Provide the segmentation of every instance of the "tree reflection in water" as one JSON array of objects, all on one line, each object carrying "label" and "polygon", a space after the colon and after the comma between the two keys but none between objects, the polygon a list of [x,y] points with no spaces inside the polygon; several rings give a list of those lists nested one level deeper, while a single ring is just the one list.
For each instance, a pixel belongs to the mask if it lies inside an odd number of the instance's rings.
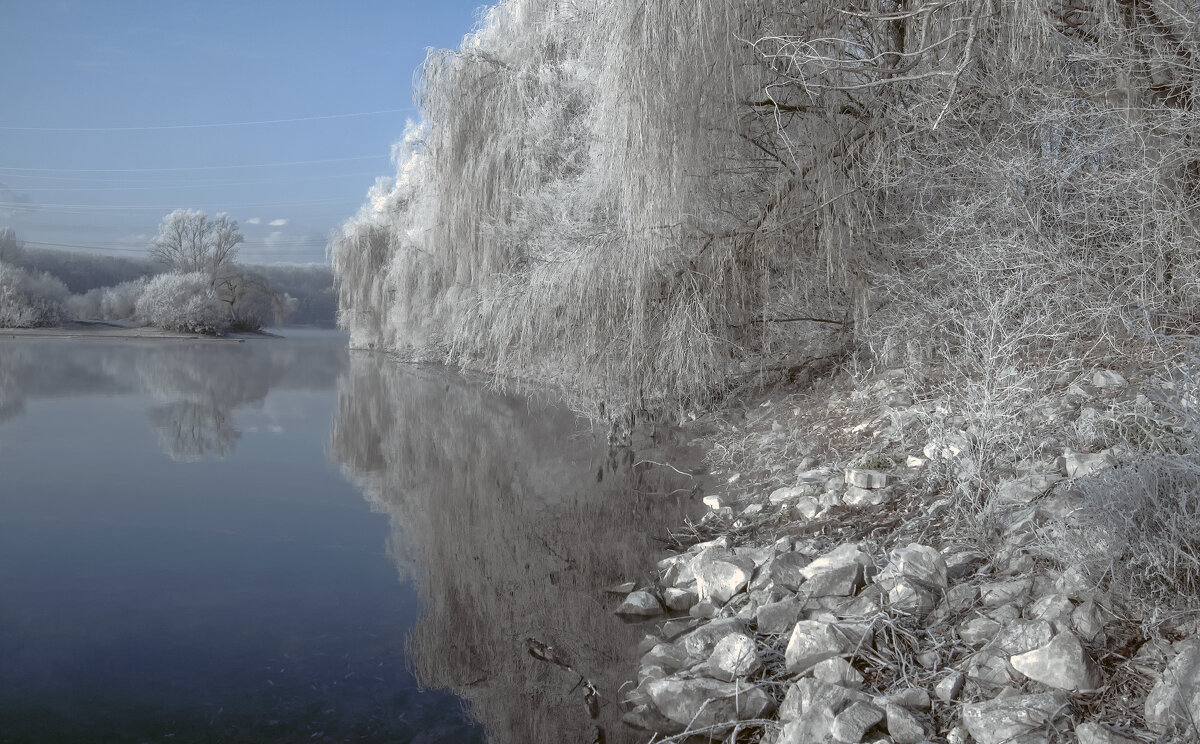
[{"label": "tree reflection in water", "polygon": [[261,405],[273,387],[321,389],[331,387],[345,363],[345,353],[329,354],[328,347],[345,342],[331,335],[325,338],[280,343],[268,338],[239,343],[156,341],[149,342],[33,340],[5,341],[0,356],[0,420],[22,414],[29,399],[62,397],[74,395],[148,393],[156,403],[147,411],[148,422],[157,435],[162,451],[175,461],[195,462],[209,457],[224,458],[233,453],[242,434],[234,426],[234,411],[243,407]]},{"label": "tree reflection in water", "polygon": [[[424,685],[450,689],[466,700],[470,713],[486,727],[490,741],[512,743],[590,741],[591,726],[573,677],[558,667],[537,661],[527,653],[522,639],[532,636],[571,653],[576,669],[596,682],[605,701],[599,718],[611,742],[640,740],[619,723],[618,688],[635,670],[635,647],[648,628],[626,624],[611,613],[616,602],[603,589],[624,580],[645,580],[660,546],[652,537],[681,520],[685,509],[694,508],[693,481],[666,468],[634,465],[631,453],[610,454],[601,437],[577,433],[581,422],[562,410],[492,393],[445,373],[407,368],[371,354],[355,354],[339,386],[339,403],[332,436],[332,454],[374,508],[391,516],[390,552],[402,577],[415,579],[425,607],[409,638],[410,660]],[[683,456],[680,445],[671,452],[641,453],[642,457],[662,461]]]}]

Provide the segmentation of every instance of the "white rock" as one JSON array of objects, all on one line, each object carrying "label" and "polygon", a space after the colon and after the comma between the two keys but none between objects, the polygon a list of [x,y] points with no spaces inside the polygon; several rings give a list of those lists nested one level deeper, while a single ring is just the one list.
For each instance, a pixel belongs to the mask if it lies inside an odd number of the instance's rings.
[{"label": "white rock", "polygon": [[906,459],[906,467],[913,469],[918,469],[924,467],[927,463],[926,459],[913,456],[908,456]]},{"label": "white rock", "polygon": [[971,619],[959,626],[958,635],[963,642],[971,646],[977,646],[990,640],[998,634],[1003,627],[1000,622],[986,617],[978,617]]},{"label": "white rock", "polygon": [[723,502],[719,495],[707,495],[703,497],[702,501],[704,505],[713,510],[719,510],[723,507],[729,505]]},{"label": "white rock", "polygon": [[1080,637],[1089,642],[1094,641],[1104,630],[1104,625],[1099,608],[1094,600],[1088,599],[1077,607],[1071,617],[1071,627]]},{"label": "white rock", "polygon": [[803,496],[795,501],[792,507],[793,514],[798,517],[807,520],[814,518],[822,510],[822,506],[817,497],[811,496]]},{"label": "white rock", "polygon": [[957,699],[963,688],[965,681],[965,676],[960,672],[952,672],[938,682],[934,689],[934,694],[941,700],[949,702]]},{"label": "white rock", "polygon": [[1010,658],[1010,663],[1015,669],[1031,679],[1054,688],[1077,691],[1097,689],[1101,683],[1100,672],[1090,655],[1073,633],[1063,632],[1058,635],[1046,646]]},{"label": "white rock", "polygon": [[673,587],[668,587],[663,590],[663,599],[668,608],[674,611],[686,611],[698,602],[698,594],[694,591]]},{"label": "white rock", "polygon": [[876,470],[854,469],[849,468],[845,470],[845,482],[848,486],[852,486],[864,489],[881,489],[888,485],[889,481],[889,477],[886,473]]},{"label": "white rock", "polygon": [[1062,461],[1063,472],[1069,478],[1073,479],[1085,477],[1101,470],[1115,465],[1115,459],[1109,449],[1096,454],[1070,453],[1063,456]]},{"label": "white rock", "polygon": [[789,674],[796,674],[807,670],[816,664],[826,659],[841,655],[849,650],[846,640],[831,623],[815,621],[799,621],[794,627],[785,652],[786,668]]},{"label": "white rock", "polygon": [[887,730],[894,744],[916,744],[925,739],[925,730],[919,720],[910,712],[904,708],[894,704],[888,704],[885,709]]},{"label": "white rock", "polygon": [[948,585],[946,560],[935,548],[912,543],[905,547],[893,550],[889,557],[889,564],[880,575],[880,579],[892,576],[902,576],[933,590],[946,589]]},{"label": "white rock", "polygon": [[1120,388],[1124,387],[1128,384],[1124,377],[1116,371],[1110,370],[1098,370],[1093,374],[1092,385],[1098,388]]},{"label": "white rock", "polygon": [[799,591],[807,597],[851,597],[864,585],[864,572],[862,564],[850,563],[829,569],[813,575],[803,584]]},{"label": "white rock", "polygon": [[1093,722],[1079,723],[1075,728],[1075,734],[1077,738],[1078,744],[1137,744],[1132,740],[1118,735],[1111,731],[1104,725]]},{"label": "white rock", "polygon": [[731,633],[718,641],[709,658],[707,665],[710,676],[728,682],[740,677],[747,677],[763,667],[754,639],[743,633]]},{"label": "white rock", "polygon": [[985,583],[980,586],[980,596],[982,604],[986,607],[998,607],[1008,603],[1025,599],[1032,586],[1032,579],[1025,578]]},{"label": "white rock", "polygon": [[804,496],[815,496],[822,490],[811,484],[804,484],[795,486],[778,488],[771,492],[767,499],[773,504],[779,504],[796,500]]},{"label": "white rock", "polygon": [[764,604],[757,608],[756,615],[757,632],[767,634],[777,634],[789,632],[793,629],[803,610],[804,604],[791,596],[778,602]]},{"label": "white rock", "polygon": [[779,555],[774,558],[769,568],[769,575],[776,584],[794,592],[803,584],[807,577],[804,571],[810,562],[804,555],[798,552],[791,552]]},{"label": "white rock", "polygon": [[851,485],[847,486],[841,498],[843,504],[854,506],[878,506],[888,501],[891,495],[890,488],[869,489]]},{"label": "white rock", "polygon": [[1062,481],[1062,476],[1055,473],[1041,472],[1034,472],[1019,478],[1005,482],[997,489],[996,496],[997,503],[1008,504],[1028,504],[1038,497],[1045,493],[1058,482]]},{"label": "white rock", "polygon": [[718,642],[728,634],[744,632],[744,626],[740,621],[730,618],[722,618],[702,625],[690,633],[684,636],[678,641],[689,656],[695,659],[707,659]]},{"label": "white rock", "polygon": [[665,716],[675,722],[697,728],[727,724],[730,728],[739,720],[759,717],[772,707],[772,700],[765,692],[756,686],[739,683],[730,683],[701,677],[690,679],[668,678],[648,682],[646,689],[655,707]]},{"label": "white rock", "polygon": [[710,599],[720,603],[728,602],[731,597],[744,589],[751,578],[755,567],[751,559],[734,555],[718,548],[701,552],[692,562],[692,570],[695,575],[699,600]]},{"label": "white rock", "polygon": [[833,657],[824,660],[813,666],[811,670],[814,678],[829,683],[856,690],[862,688],[865,683],[864,676],[847,661],[840,657]]},{"label": "white rock", "polygon": [[1068,712],[1068,698],[1061,692],[1008,697],[964,705],[962,709],[962,720],[969,733],[978,744],[1047,744],[1050,740],[1052,726]]},{"label": "white rock", "polygon": [[885,719],[885,712],[871,704],[861,701],[855,701],[835,716],[831,731],[834,740],[843,744],[858,744],[868,730]]},{"label": "white rock", "polygon": [[1061,629],[1065,629],[1069,627],[1072,614],[1076,607],[1065,594],[1056,593],[1044,596],[1031,605],[1028,613],[1030,617],[1047,621],[1055,625]]},{"label": "white rock", "polygon": [[1196,736],[1200,736],[1194,727],[1200,719],[1200,637],[1192,637],[1176,643],[1173,648],[1177,655],[1169,662],[1160,679],[1151,690],[1145,701],[1145,716],[1148,727],[1157,734],[1167,733],[1175,726]]},{"label": "white rock", "polygon": [[830,551],[807,564],[801,572],[806,579],[810,579],[815,575],[837,567],[853,564],[864,566],[870,565],[870,558],[855,545],[851,543],[845,543]]},{"label": "white rock", "polygon": [[1054,639],[1054,630],[1049,622],[1042,620],[1015,620],[1004,627],[992,640],[992,646],[1011,656],[1025,653],[1048,645]]},{"label": "white rock", "polygon": [[904,577],[893,581],[888,593],[888,605],[896,610],[919,617],[923,617],[929,614],[936,605],[936,596],[923,586],[908,578]]},{"label": "white rock", "polygon": [[864,696],[860,693],[812,678],[807,678],[799,681],[789,689],[779,709],[779,720],[785,723],[775,744],[811,744],[831,741],[836,711],[841,711],[854,702],[863,700]]},{"label": "white rock", "polygon": [[661,614],[663,610],[657,598],[648,592],[640,590],[629,593],[623,603],[614,611],[619,615],[649,617]]}]

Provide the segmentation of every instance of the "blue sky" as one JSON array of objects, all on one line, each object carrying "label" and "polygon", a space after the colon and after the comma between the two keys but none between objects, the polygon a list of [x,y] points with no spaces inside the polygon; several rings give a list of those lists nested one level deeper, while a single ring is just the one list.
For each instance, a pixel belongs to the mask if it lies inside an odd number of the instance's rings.
[{"label": "blue sky", "polygon": [[0,26],[6,31],[0,49],[0,227],[11,226],[29,246],[95,251],[130,256],[143,253],[162,216],[178,206],[232,214],[246,236],[241,258],[249,262],[323,262],[327,235],[357,211],[376,176],[390,175],[389,148],[402,135],[406,119],[413,118],[413,79],[429,48],[457,48],[489,3],[479,0],[409,0],[242,2],[0,0]]}]

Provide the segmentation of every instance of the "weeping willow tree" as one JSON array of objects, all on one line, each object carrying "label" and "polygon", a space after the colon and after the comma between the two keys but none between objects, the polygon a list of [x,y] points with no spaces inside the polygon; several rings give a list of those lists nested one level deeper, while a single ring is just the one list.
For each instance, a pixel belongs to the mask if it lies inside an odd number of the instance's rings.
[{"label": "weeping willow tree", "polygon": [[560,383],[608,414],[701,407],[764,373],[795,376],[819,361],[855,352],[871,363],[950,359],[995,331],[1012,347],[1054,345],[1098,326],[1111,347],[1130,307],[1152,307],[1160,316],[1187,314],[1196,274],[1198,32],[1196,0],[827,0],[823,2],[615,0],[511,0],[494,7],[459,50],[431,54],[418,87],[423,124],[410,130],[396,152],[397,176],[380,184],[332,247],[344,323],[356,345],[410,352],[511,377]]}]

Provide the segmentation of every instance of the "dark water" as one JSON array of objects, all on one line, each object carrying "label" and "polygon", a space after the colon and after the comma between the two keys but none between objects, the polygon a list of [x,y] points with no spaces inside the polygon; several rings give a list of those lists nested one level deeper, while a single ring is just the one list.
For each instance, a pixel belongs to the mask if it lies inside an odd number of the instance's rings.
[{"label": "dark water", "polygon": [[673,457],[673,442],[662,451],[612,453],[562,409],[495,394],[452,375],[403,368],[377,356],[347,353],[339,334],[308,334],[301,338],[225,343],[28,340],[0,342],[0,742],[479,742],[552,742],[586,740],[592,730],[569,673],[526,655],[522,639],[531,635],[568,651],[608,700],[599,718],[611,742],[641,740],[617,724],[616,689],[635,669],[631,651],[645,630],[616,619],[602,587],[646,573],[658,548],[652,538],[695,502],[683,494],[692,483],[636,460]]}]

